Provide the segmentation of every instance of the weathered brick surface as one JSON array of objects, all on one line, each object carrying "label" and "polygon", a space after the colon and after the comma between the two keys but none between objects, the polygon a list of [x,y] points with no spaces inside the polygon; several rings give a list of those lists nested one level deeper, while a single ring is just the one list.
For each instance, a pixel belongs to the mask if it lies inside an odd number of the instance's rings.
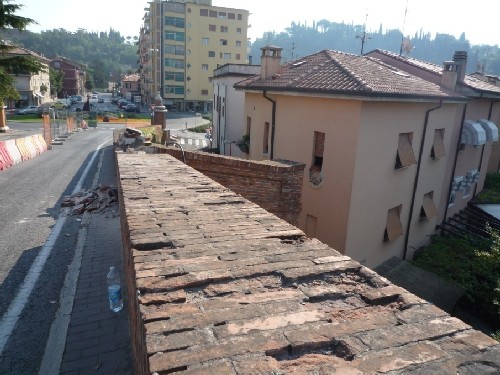
[{"label": "weathered brick surface", "polygon": [[[139,155],[118,153],[117,158],[119,170],[122,217],[122,233],[125,255],[126,278],[137,374],[159,373],[243,375],[256,374],[342,374],[469,373],[500,370],[500,347],[497,342],[421,299],[392,284],[372,271],[314,239],[308,239],[300,230],[168,155]],[[255,165],[256,175],[263,175],[278,166],[269,164],[268,169]],[[193,156],[192,164],[205,156]],[[239,163],[231,161],[236,171]]]}]

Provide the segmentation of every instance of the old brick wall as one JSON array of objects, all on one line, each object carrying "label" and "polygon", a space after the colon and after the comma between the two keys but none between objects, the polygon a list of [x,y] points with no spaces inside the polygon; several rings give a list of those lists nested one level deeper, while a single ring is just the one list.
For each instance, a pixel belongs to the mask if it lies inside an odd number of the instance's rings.
[{"label": "old brick wall", "polygon": [[155,145],[156,153],[166,153],[173,156],[182,161],[186,159],[186,164],[221,184],[288,222],[294,225],[298,224],[299,216],[301,209],[301,199],[303,179],[304,164],[294,162],[278,160],[272,161],[253,161],[227,156],[200,152],[184,151],[184,158],[182,151],[177,148],[166,147]]},{"label": "old brick wall", "polygon": [[118,175],[127,288],[127,297],[137,374],[172,373],[183,375],[317,374],[458,374],[498,373],[500,369],[500,344],[489,337],[403,289],[317,240],[308,238],[298,229],[169,155],[146,155],[117,153]]}]

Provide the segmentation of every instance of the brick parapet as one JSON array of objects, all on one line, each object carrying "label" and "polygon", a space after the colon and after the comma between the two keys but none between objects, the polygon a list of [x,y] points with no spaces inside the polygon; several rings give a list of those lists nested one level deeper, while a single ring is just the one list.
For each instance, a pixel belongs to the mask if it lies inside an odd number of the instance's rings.
[{"label": "brick parapet", "polygon": [[500,369],[500,352],[499,343],[423,300],[392,284],[372,271],[315,239],[309,239],[300,230],[169,155],[144,155],[117,153],[128,301],[137,374],[227,374],[236,375],[259,374],[353,373],[362,374],[387,373],[495,373]]},{"label": "brick parapet", "polygon": [[171,155],[182,161],[186,160],[186,164],[199,171],[223,185],[292,224],[297,225],[301,209],[301,199],[304,164],[282,160],[273,160],[255,161],[227,156],[194,151],[182,151],[176,148],[155,145],[154,150],[158,153]]}]

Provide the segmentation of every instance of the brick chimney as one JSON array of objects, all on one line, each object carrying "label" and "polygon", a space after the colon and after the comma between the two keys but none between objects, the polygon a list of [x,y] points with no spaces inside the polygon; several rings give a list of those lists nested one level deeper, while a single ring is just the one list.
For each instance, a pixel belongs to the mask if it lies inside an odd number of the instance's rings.
[{"label": "brick chimney", "polygon": [[261,48],[262,52],[261,57],[261,79],[269,79],[278,72],[281,66],[281,54],[282,48],[273,46],[267,46]]},{"label": "brick chimney", "polygon": [[467,62],[467,52],[465,51],[457,51],[454,53],[453,60],[457,66],[457,82],[462,83],[464,82],[465,74],[466,74]]},{"label": "brick chimney", "polygon": [[457,72],[457,64],[453,61],[445,61],[443,70],[441,78],[441,86],[449,90],[454,91],[456,86],[458,73]]}]

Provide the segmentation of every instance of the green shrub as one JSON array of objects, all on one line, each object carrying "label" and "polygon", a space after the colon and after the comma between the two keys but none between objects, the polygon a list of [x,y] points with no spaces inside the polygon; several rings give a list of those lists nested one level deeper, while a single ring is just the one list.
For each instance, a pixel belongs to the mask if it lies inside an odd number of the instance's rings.
[{"label": "green shrub", "polygon": [[500,204],[500,173],[490,173],[486,175],[484,186],[482,191],[475,198],[476,203],[485,203]]},{"label": "green shrub", "polygon": [[471,310],[480,314],[491,324],[500,328],[500,234],[488,227],[487,229],[491,235],[491,239],[472,242],[466,238],[434,236],[431,244],[416,255],[413,263],[417,266],[439,275],[445,279],[460,284],[465,290],[464,301]]},{"label": "green shrub", "polygon": [[239,148],[241,152],[248,154],[250,149],[250,135],[246,134],[244,135],[243,135],[241,139],[236,142],[236,144]]}]

